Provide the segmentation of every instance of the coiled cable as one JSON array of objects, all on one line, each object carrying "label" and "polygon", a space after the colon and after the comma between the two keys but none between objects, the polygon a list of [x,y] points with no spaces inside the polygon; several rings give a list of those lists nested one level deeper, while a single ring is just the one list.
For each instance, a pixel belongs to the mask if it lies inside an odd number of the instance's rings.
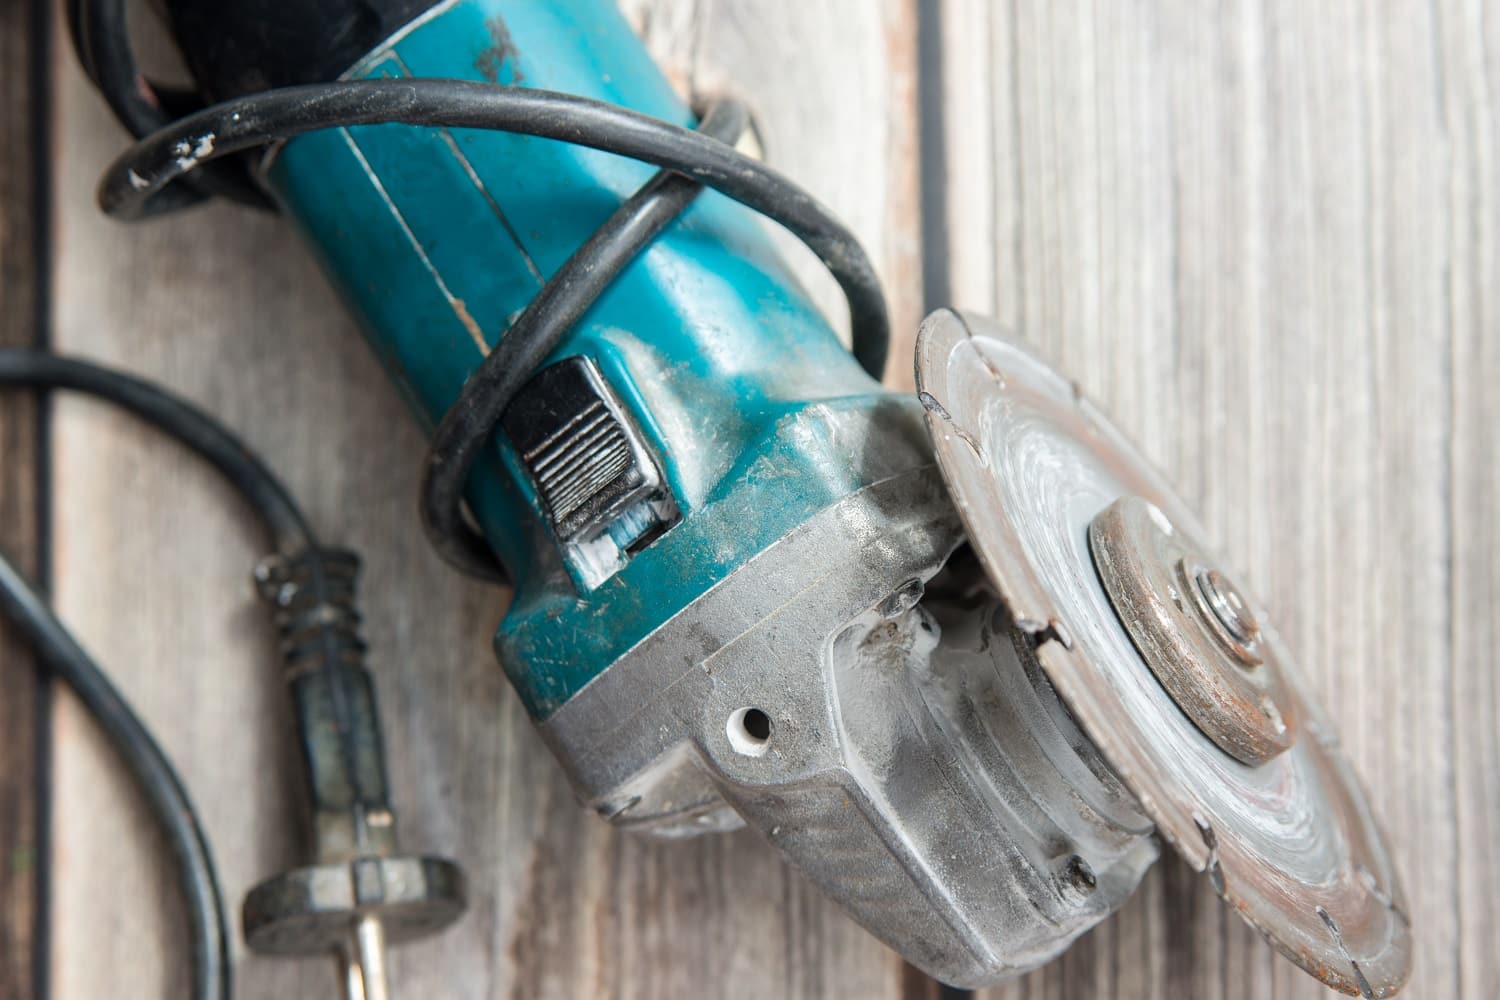
[{"label": "coiled cable", "polygon": [[[67,683],[99,725],[137,783],[170,848],[187,905],[193,996],[202,1000],[227,1000],[231,994],[230,934],[223,898],[203,824],[180,776],[151,733],[94,660],[52,612],[43,594],[0,554],[0,609],[17,625],[55,676]],[[0,386],[74,390],[99,398],[135,414],[190,448],[222,474],[257,514],[280,552],[301,552],[317,546],[308,522],[284,486],[254,453],[208,413],[144,380],[90,363],[37,350],[0,348]]]},{"label": "coiled cable", "polygon": [[[138,67],[129,40],[126,18],[126,0],[65,0],[65,18],[72,44],[83,70],[108,103],[116,117],[137,139],[168,126],[173,120],[202,108],[205,102],[197,92],[164,86],[148,79]],[[199,173],[160,200],[158,207],[164,210],[182,209],[219,194],[251,207],[269,209],[274,206],[265,192],[254,184],[242,162],[219,163]]]},{"label": "coiled cable", "polygon": [[[333,704],[330,720],[340,733],[350,730],[346,666],[363,657],[353,580],[359,563],[353,553],[321,546],[304,513],[278,478],[245,443],[205,411],[148,381],[93,363],[36,349],[0,348],[0,387],[76,390],[125,409],[189,448],[222,475],[264,524],[276,554],[256,567],[262,592],[272,607],[284,662],[301,672],[325,671]],[[18,626],[46,666],[75,692],[134,777],[172,852],[187,905],[193,996],[202,1000],[228,1000],[231,994],[230,932],[224,902],[203,824],[179,774],[147,728],[99,666],[50,609],[43,594],[0,553],[0,610]]]},{"label": "coiled cable", "polygon": [[[444,417],[429,447],[420,505],[424,527],[437,552],[462,572],[499,582],[507,578],[486,540],[463,521],[461,500],[468,473],[517,389],[631,259],[689,204],[699,186],[710,187],[769,217],[801,239],[828,267],[849,301],[853,356],[876,379],[883,373],[889,342],[889,317],[878,275],[854,235],[818,201],[776,171],[740,153],[708,131],[692,131],[623,108],[571,95],[459,80],[403,79],[351,81],[283,88],[228,101],[196,113],[136,143],[108,168],[98,188],[103,210],[122,219],[144,219],[172,205],[173,184],[218,157],[255,148],[319,129],[391,123],[507,131],[570,142],[652,163],[663,169],[612,216],[546,284],[489,354]],[[745,115],[735,102],[721,102],[722,114]]]}]

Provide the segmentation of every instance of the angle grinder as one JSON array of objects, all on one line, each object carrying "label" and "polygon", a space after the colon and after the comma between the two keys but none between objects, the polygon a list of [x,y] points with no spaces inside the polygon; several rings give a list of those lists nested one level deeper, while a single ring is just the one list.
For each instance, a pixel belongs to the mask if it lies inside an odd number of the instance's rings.
[{"label": "angle grinder", "polygon": [[[1292,961],[1335,989],[1372,998],[1392,995],[1407,979],[1413,948],[1399,879],[1366,798],[1273,624],[1160,475],[1074,384],[1017,336],[984,319],[942,309],[926,319],[917,338],[915,395],[882,389],[888,321],[875,272],[854,238],[811,197],[733,145],[747,121],[736,101],[687,108],[607,0],[256,0],[165,0],[166,15],[199,89],[188,95],[154,91],[125,55],[93,47],[89,73],[141,140],[112,166],[99,189],[102,207],[123,219],[151,217],[217,194],[280,211],[301,233],[432,440],[421,516],[437,548],[461,570],[512,585],[515,597],[494,638],[499,661],[583,803],[615,826],[666,839],[751,826],[872,933],[945,983],[987,985],[1045,963],[1122,904],[1165,845],[1207,876],[1220,897]],[[851,352],[782,262],[758,215],[791,229],[830,268],[850,302]],[[251,940],[287,944],[257,931],[274,906],[247,909]]]}]

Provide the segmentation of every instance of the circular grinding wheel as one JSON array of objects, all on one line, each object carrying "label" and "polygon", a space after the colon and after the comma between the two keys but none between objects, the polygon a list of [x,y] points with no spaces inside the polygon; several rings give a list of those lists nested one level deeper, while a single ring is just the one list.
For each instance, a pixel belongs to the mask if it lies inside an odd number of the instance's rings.
[{"label": "circular grinding wheel", "polygon": [[942,310],[925,320],[917,342],[916,379],[940,466],[982,565],[1019,625],[1033,634],[1044,670],[1083,728],[1179,854],[1210,877],[1219,895],[1293,961],[1325,983],[1350,994],[1384,998],[1404,984],[1412,961],[1409,927],[1398,877],[1356,776],[1344,761],[1331,726],[1299,685],[1291,657],[1259,606],[1215,563],[1201,527],[1157,472],[1077,388],[1026,347],[988,322]]}]

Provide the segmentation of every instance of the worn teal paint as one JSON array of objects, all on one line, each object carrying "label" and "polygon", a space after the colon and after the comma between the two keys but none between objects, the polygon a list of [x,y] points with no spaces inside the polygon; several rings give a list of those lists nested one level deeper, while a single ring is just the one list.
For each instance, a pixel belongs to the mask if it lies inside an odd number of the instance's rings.
[{"label": "worn teal paint", "polygon": [[[776,255],[758,217],[715,193],[707,193],[604,294],[555,356],[590,355],[636,415],[663,462],[684,519],[602,586],[582,594],[562,569],[530,485],[511,450],[499,441],[471,478],[469,504],[517,584],[517,595],[495,639],[499,657],[533,715],[543,719],[646,634],[818,510],[864,484],[859,447],[841,437],[839,413],[890,401],[856,365]],[[611,212],[653,173],[650,167],[578,146],[499,133],[386,125],[311,134],[288,143],[271,166],[270,179],[289,216],[296,220],[413,409],[430,427],[482,358],[540,286]],[[563,91],[610,101],[677,123],[693,120],[609,0],[459,0],[443,7],[356,67],[352,75],[454,77]]]}]

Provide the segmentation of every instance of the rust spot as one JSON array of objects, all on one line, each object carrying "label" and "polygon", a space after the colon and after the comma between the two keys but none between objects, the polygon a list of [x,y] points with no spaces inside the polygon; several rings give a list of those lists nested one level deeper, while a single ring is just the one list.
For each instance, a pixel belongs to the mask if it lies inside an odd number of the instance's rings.
[{"label": "rust spot", "polygon": [[523,75],[515,65],[515,61],[519,54],[503,18],[496,16],[486,19],[486,26],[492,42],[480,52],[475,61],[475,68],[485,79],[492,83],[501,83],[501,73],[507,62],[511,63],[511,78],[505,82],[512,84],[520,84],[524,79]]}]

